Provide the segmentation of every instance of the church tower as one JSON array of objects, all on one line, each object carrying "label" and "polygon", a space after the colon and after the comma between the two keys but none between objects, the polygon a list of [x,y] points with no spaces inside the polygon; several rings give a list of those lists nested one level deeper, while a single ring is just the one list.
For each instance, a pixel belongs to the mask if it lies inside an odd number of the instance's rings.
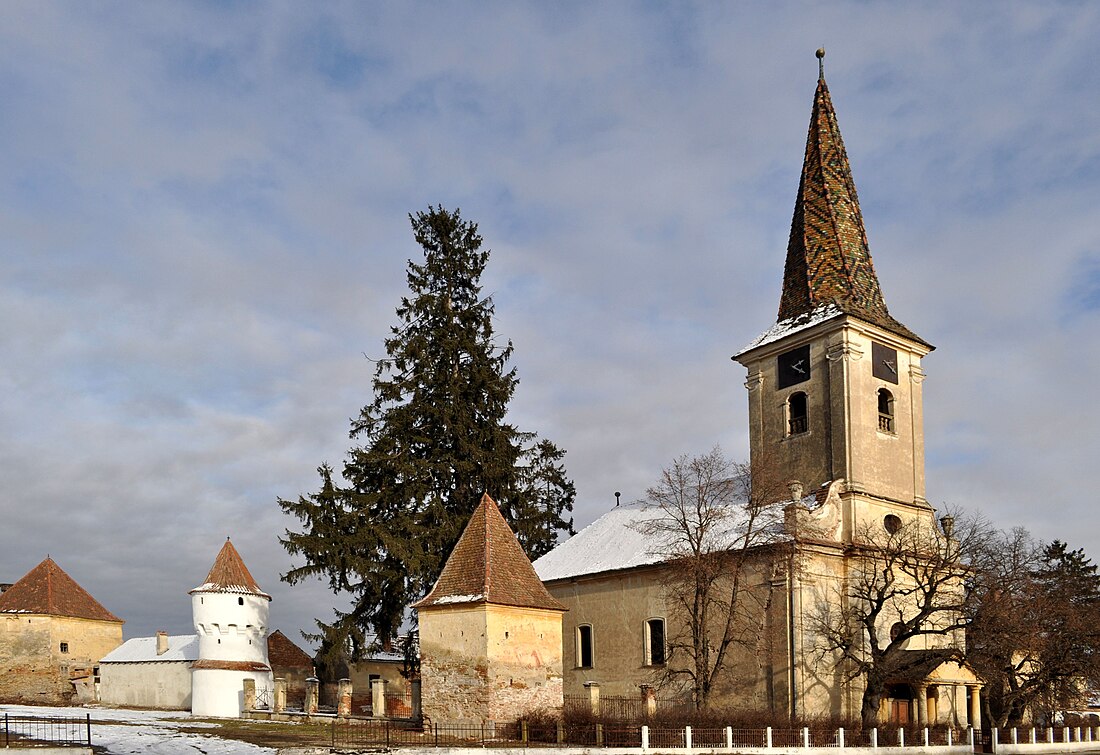
[{"label": "church tower", "polygon": [[928,516],[932,512],[925,498],[921,359],[934,348],[890,315],[875,273],[853,178],[826,82],[821,71],[815,93],[803,165],[788,244],[777,323],[733,358],[748,369],[750,451],[754,464],[763,463],[788,478],[801,481],[807,493],[828,482],[841,480],[843,538],[849,542],[857,529],[880,521],[888,527],[912,515]]}]

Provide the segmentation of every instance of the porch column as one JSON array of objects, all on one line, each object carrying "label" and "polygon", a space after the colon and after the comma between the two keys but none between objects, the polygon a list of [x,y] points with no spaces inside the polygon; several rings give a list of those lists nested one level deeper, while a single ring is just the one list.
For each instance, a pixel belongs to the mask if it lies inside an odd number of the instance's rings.
[{"label": "porch column", "polygon": [[969,714],[971,726],[977,730],[981,730],[981,714],[980,693],[981,687],[977,685],[968,685],[971,693],[971,702]]},{"label": "porch column", "polygon": [[966,701],[966,689],[965,685],[959,684],[954,686],[954,691],[953,708],[956,721],[960,727],[965,728],[969,726],[968,719]]},{"label": "porch column", "polygon": [[916,685],[917,721],[918,727],[925,728],[928,724],[928,708],[927,685],[922,683]]}]

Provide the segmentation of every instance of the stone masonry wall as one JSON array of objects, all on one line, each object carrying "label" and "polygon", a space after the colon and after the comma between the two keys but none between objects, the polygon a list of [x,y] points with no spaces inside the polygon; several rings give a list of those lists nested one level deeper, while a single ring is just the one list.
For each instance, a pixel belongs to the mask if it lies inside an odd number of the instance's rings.
[{"label": "stone masonry wall", "polygon": [[2,614],[0,618],[0,700],[31,703],[58,704],[72,702],[76,690],[90,690],[95,667],[101,658],[122,643],[122,623],[32,614]]},{"label": "stone masonry wall", "polygon": [[477,723],[484,721],[511,721],[531,712],[560,710],[562,703],[561,640],[561,612],[480,604],[474,607],[421,610],[420,621],[422,695],[424,713],[434,722]]}]

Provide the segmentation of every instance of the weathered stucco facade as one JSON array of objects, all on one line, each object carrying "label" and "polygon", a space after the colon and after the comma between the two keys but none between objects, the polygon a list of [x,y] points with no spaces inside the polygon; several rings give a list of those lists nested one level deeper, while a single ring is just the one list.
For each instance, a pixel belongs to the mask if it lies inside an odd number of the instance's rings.
[{"label": "weathered stucco facade", "polygon": [[94,699],[94,681],[99,659],[122,643],[122,621],[101,606],[55,563],[48,558],[0,596],[0,700],[29,703],[60,704]]},{"label": "weathered stucco facade", "polygon": [[486,495],[452,552],[433,590],[418,605],[423,713],[434,722],[510,721],[535,711],[557,712],[562,706],[562,607],[544,588],[493,501]]}]

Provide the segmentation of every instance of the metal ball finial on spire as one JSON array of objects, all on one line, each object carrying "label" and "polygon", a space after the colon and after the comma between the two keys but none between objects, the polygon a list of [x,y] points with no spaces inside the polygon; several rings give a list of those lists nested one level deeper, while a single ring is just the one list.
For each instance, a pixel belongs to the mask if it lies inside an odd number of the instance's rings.
[{"label": "metal ball finial on spire", "polygon": [[825,47],[820,47],[822,48],[818,48],[815,54],[818,59],[819,63],[819,79],[824,79],[823,62],[825,55]]}]

